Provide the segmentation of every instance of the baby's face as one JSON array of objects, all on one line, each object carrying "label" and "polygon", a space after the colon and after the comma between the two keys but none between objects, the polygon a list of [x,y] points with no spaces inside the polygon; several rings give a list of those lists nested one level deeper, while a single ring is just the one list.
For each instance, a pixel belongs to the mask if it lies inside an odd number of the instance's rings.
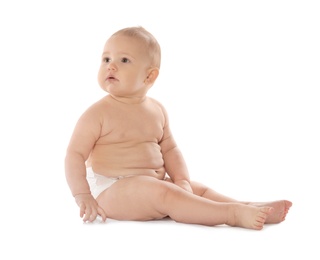
[{"label": "baby's face", "polygon": [[149,87],[146,81],[150,68],[150,60],[143,44],[137,39],[122,35],[117,35],[111,37],[106,43],[103,51],[100,69],[99,68],[98,80],[101,88],[116,97],[140,98],[144,97]]}]

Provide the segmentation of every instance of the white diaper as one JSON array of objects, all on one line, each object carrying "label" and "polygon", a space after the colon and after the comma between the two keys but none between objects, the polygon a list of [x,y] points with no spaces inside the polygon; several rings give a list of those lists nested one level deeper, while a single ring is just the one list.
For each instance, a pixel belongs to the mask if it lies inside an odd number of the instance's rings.
[{"label": "white diaper", "polygon": [[87,168],[87,180],[89,184],[91,193],[94,198],[97,198],[100,194],[102,192],[108,188],[113,184],[120,179],[120,177],[116,178],[107,177],[102,175],[96,174],[97,173],[93,172],[92,167],[88,167],[90,168]]}]

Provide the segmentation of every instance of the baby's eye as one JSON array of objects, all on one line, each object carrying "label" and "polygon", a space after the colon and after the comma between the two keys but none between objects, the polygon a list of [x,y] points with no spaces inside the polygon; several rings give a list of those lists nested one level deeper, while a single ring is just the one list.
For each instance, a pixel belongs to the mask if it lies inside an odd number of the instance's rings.
[{"label": "baby's eye", "polygon": [[103,62],[107,63],[110,62],[110,58],[103,58]]},{"label": "baby's eye", "polygon": [[125,63],[129,63],[131,61],[127,58],[123,58],[122,57],[121,62]]}]

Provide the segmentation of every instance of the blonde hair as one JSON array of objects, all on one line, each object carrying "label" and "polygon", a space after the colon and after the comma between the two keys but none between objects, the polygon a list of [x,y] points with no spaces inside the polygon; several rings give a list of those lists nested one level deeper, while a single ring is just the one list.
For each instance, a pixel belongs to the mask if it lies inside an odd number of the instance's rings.
[{"label": "blonde hair", "polygon": [[124,28],[118,31],[111,35],[111,37],[113,36],[120,35],[124,35],[130,37],[132,37],[141,41],[145,46],[149,56],[150,57],[152,66],[154,66],[158,68],[160,68],[161,60],[161,49],[159,44],[155,37],[149,32],[147,30],[140,26],[135,26],[137,27],[130,27]]}]

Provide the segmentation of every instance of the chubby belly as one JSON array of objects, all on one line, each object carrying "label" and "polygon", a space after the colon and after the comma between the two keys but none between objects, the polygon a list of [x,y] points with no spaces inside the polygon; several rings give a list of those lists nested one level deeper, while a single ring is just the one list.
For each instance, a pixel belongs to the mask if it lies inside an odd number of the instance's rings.
[{"label": "chubby belly", "polygon": [[93,150],[88,161],[88,166],[91,166],[94,172],[110,177],[134,175],[144,175],[153,176],[159,179],[163,179],[165,174],[164,163],[160,147],[157,143],[151,142],[143,142],[139,143],[127,143],[105,144],[97,144]]}]

